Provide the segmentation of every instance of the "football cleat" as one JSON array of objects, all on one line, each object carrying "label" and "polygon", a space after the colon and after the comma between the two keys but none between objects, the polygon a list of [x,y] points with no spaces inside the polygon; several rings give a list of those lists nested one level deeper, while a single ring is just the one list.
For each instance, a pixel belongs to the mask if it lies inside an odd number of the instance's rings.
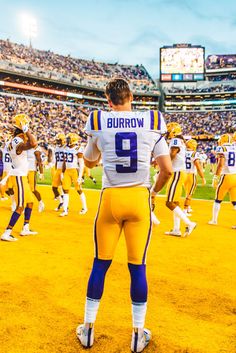
[{"label": "football cleat", "polygon": [[165,232],[165,235],[169,235],[174,236],[181,237],[181,235],[182,235],[180,230],[171,230],[168,232],[169,231]]},{"label": "football cleat", "polygon": [[94,177],[92,180],[95,185],[96,183],[96,179]]},{"label": "football cleat", "polygon": [[68,215],[68,211],[63,211],[60,215],[60,217],[64,217]]},{"label": "football cleat", "polygon": [[1,236],[1,240],[4,241],[14,242],[18,240],[18,239],[11,235],[11,229],[7,229]]},{"label": "football cleat", "polygon": [[81,324],[83,325],[79,325],[76,330],[76,335],[78,339],[82,345],[83,346],[88,348],[92,347],[92,346],[94,342],[94,325],[92,324],[91,323],[87,329],[85,324]]},{"label": "football cleat", "polygon": [[86,214],[88,210],[84,208],[82,208],[80,212],[80,215],[82,215]]},{"label": "football cleat", "polygon": [[211,220],[207,223],[210,225],[217,225],[219,223],[215,222],[217,221]]},{"label": "football cleat", "polygon": [[35,235],[38,234],[38,233],[29,229],[29,224],[25,224],[23,227],[22,231],[20,233],[21,236]]},{"label": "football cleat", "polygon": [[3,197],[0,198],[1,201],[5,201],[9,199],[8,198],[3,196]]},{"label": "football cleat", "polygon": [[39,213],[40,211],[40,213],[44,211],[45,207],[45,206],[42,200],[40,202],[39,200],[38,211]]},{"label": "football cleat", "polygon": [[142,352],[149,343],[151,338],[151,331],[145,328],[143,329],[134,328],[136,329],[133,329],[131,344],[131,351],[135,353]]},{"label": "football cleat", "polygon": [[197,225],[197,223],[193,222],[191,222],[189,226],[188,224],[185,229],[185,232],[183,236],[185,237],[190,235],[196,227]]}]

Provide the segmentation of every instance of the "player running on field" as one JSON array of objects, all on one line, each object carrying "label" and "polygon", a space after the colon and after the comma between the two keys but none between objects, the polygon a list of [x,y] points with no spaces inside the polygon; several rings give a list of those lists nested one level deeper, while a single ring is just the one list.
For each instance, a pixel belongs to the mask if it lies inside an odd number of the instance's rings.
[{"label": "player running on field", "polygon": [[90,168],[97,166],[102,155],[103,165],[103,189],[101,195],[100,204],[94,226],[95,238],[95,257],[92,270],[88,284],[85,309],[84,324],[77,327],[77,336],[83,346],[92,347],[94,340],[94,325],[103,291],[106,273],[111,264],[120,235],[123,229],[125,235],[128,258],[128,266],[131,278],[131,291],[133,326],[133,330],[131,342],[131,348],[133,352],[142,352],[149,342],[151,337],[150,331],[144,328],[147,304],[146,256],[151,234],[151,230],[150,179],[150,162],[152,153],[157,160],[160,168],[160,172],[154,188],[153,194],[161,190],[171,175],[171,165],[168,148],[165,140],[162,135],[167,130],[160,111],[131,112],[131,104],[133,97],[127,82],[123,79],[112,79],[106,86],[106,95],[112,112],[95,111],[90,114],[85,130],[89,136],[88,143],[84,153],[85,164]]}]

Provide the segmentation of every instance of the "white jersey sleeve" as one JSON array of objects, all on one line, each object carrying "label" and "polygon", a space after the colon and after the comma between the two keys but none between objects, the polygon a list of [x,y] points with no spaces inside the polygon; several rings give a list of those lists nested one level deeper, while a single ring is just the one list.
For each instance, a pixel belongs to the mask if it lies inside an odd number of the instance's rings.
[{"label": "white jersey sleeve", "polygon": [[161,135],[159,142],[158,140],[154,147],[153,151],[153,155],[154,159],[162,155],[169,155],[169,151],[167,143],[164,137],[162,136]]}]

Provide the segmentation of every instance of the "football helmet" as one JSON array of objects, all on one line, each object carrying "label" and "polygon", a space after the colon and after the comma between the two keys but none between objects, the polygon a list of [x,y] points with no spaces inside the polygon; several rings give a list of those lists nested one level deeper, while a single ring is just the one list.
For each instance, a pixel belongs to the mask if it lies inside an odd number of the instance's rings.
[{"label": "football helmet", "polygon": [[230,135],[228,134],[224,134],[222,135],[221,135],[218,141],[218,145],[221,146],[225,144],[230,144],[232,143],[232,139]]},{"label": "football helmet", "polygon": [[173,138],[177,136],[182,134],[182,130],[180,124],[175,122],[171,122],[167,124],[167,130],[168,138]]},{"label": "football helmet", "polygon": [[25,114],[17,114],[19,115],[15,115],[12,119],[12,124],[14,127],[20,129],[18,130],[22,130],[22,127],[29,124],[30,122],[30,118]]},{"label": "football helmet", "polygon": [[75,133],[68,133],[66,136],[67,145],[69,146],[73,146],[77,144],[79,140],[79,136]]},{"label": "football helmet", "polygon": [[66,144],[66,137],[64,133],[58,133],[56,136],[56,144],[60,146],[62,146]]},{"label": "football helmet", "polygon": [[196,151],[197,147],[197,141],[193,139],[191,139],[187,141],[186,144],[187,149],[194,151]]}]

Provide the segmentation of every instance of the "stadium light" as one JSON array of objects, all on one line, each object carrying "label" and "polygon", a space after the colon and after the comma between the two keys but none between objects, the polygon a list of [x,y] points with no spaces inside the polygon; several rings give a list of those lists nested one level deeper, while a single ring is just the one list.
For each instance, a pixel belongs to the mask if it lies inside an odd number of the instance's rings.
[{"label": "stadium light", "polygon": [[32,39],[37,37],[37,23],[36,18],[29,14],[23,14],[22,17],[22,26],[23,32],[27,37],[29,40],[29,45],[31,48],[32,44]]}]

